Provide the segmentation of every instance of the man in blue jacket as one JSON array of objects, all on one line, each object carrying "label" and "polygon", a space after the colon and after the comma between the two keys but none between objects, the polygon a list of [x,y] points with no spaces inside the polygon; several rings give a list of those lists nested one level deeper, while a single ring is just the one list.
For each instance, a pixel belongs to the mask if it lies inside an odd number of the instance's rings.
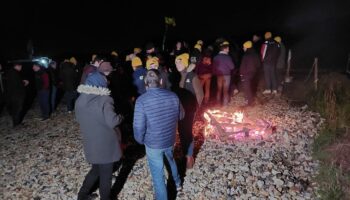
[{"label": "man in blue jacket", "polygon": [[134,136],[137,142],[141,144],[145,144],[146,150],[146,154],[152,178],[156,199],[162,200],[167,199],[167,192],[165,184],[164,171],[164,162],[163,157],[165,156],[169,162],[174,180],[178,191],[181,190],[181,182],[175,161],[173,157],[173,153],[176,135],[176,126],[179,119],[183,118],[184,114],[178,98],[175,93],[161,88],[162,80],[159,71],[155,69],[150,69],[147,73],[144,79],[147,91],[136,100],[133,125],[134,129]]}]

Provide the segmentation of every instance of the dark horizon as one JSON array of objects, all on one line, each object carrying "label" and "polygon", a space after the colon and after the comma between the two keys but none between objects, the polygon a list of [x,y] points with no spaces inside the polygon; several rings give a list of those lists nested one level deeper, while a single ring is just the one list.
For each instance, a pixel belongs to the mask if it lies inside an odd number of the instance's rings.
[{"label": "dark horizon", "polygon": [[145,43],[152,41],[160,47],[164,29],[164,16],[170,16],[176,18],[176,27],[170,27],[168,34],[168,47],[170,41],[183,40],[187,41],[191,44],[197,40],[212,41],[219,37],[224,37],[240,45],[245,41],[251,39],[253,34],[258,33],[261,37],[265,31],[270,31],[275,35],[280,35],[288,48],[292,49],[297,60],[313,63],[312,58],[318,56],[327,68],[334,68],[339,65],[346,64],[350,41],[347,26],[350,20],[349,6],[347,2],[324,1],[300,1],[286,2],[263,1],[255,2],[238,2],[233,6],[222,3],[211,4],[178,1],[170,3],[166,7],[157,9],[160,5],[154,5],[149,2],[131,2],[123,1],[113,2],[101,1],[97,3],[89,3],[75,2],[65,3],[61,2],[55,3],[43,1],[39,3],[25,2],[2,2],[1,23],[2,30],[1,43],[1,61],[12,59],[20,59],[27,55],[27,41],[32,39],[34,46],[34,55],[55,57],[59,56],[89,54],[116,50],[120,52],[131,49],[137,46],[144,47]]}]

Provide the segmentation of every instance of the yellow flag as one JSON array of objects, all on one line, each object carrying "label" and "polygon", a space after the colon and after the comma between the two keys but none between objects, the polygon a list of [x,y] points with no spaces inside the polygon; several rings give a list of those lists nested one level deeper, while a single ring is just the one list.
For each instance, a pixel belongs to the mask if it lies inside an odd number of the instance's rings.
[{"label": "yellow flag", "polygon": [[174,26],[176,26],[175,19],[176,18],[166,17],[165,18],[165,23],[168,25],[176,27]]}]

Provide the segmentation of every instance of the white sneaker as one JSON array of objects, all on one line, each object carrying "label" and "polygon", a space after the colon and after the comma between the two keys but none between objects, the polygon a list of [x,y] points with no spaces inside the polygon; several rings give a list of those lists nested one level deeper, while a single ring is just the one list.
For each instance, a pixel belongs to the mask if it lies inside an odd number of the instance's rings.
[{"label": "white sneaker", "polygon": [[261,93],[264,94],[271,94],[271,90],[265,90]]},{"label": "white sneaker", "polygon": [[272,94],[273,92],[273,94],[277,94],[277,90],[273,90]]}]

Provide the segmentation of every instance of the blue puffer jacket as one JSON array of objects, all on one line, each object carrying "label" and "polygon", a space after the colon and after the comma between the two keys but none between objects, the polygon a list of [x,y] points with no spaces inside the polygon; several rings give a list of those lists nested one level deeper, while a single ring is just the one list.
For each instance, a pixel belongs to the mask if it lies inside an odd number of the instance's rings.
[{"label": "blue puffer jacket", "polygon": [[183,117],[183,114],[179,100],[175,93],[161,88],[149,88],[146,93],[140,96],[136,101],[133,126],[134,130],[134,136],[137,142],[141,144],[145,144],[147,147],[155,149],[162,149],[167,148],[174,145],[176,136],[176,126],[179,119]]},{"label": "blue puffer jacket", "polygon": [[221,53],[220,53],[214,57],[213,62],[213,74],[216,75],[220,76],[223,75],[231,75],[231,72],[234,68],[235,67],[231,57],[229,55]]}]

